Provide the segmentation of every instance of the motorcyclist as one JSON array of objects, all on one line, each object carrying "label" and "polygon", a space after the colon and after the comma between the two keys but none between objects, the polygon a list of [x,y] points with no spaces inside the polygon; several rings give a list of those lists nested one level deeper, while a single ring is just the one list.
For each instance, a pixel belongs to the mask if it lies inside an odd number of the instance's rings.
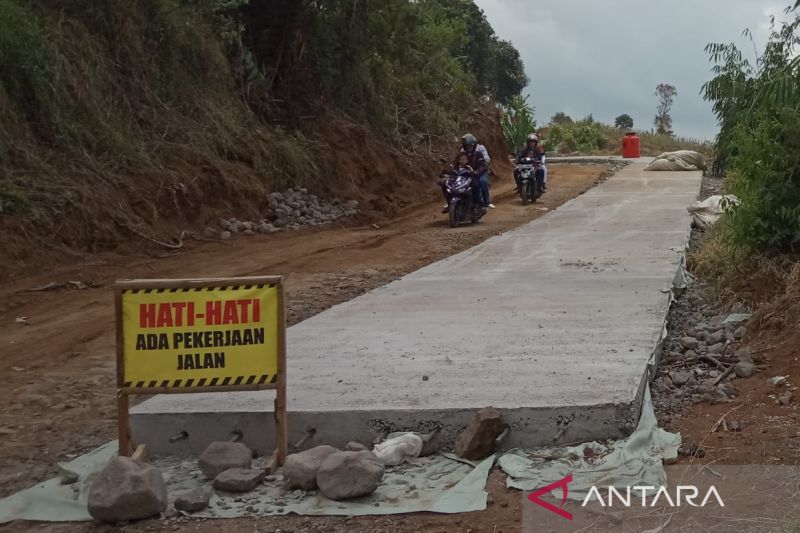
[{"label": "motorcyclist", "polygon": [[[526,145],[517,153],[517,163],[521,164],[524,159],[532,159],[539,165],[535,171],[535,178],[542,183],[544,189],[546,189],[547,179],[546,157],[543,149],[540,145],[538,135],[532,133],[528,135]],[[519,173],[515,171],[514,176],[518,189],[520,185]]]},{"label": "motorcyclist", "polygon": [[[462,150],[457,157],[453,166],[454,170],[458,167],[463,172],[465,170],[472,179],[471,188],[473,200],[473,204],[477,209],[481,209],[481,196],[480,177],[485,174],[488,174],[488,166],[483,155],[477,148],[477,141],[473,135],[465,135],[462,145]],[[445,184],[445,179],[441,184],[444,197],[448,200]],[[446,204],[442,212],[447,212],[448,206]]]},{"label": "motorcyclist", "polygon": [[461,152],[465,151],[464,147],[467,140],[476,144],[476,150],[480,151],[483,156],[487,166],[486,171],[479,177],[481,197],[481,205],[486,208],[494,209],[495,205],[491,202],[491,198],[489,190],[489,170],[488,166],[491,160],[488,151],[485,146],[479,143],[474,135],[467,133],[462,138],[462,145]]}]

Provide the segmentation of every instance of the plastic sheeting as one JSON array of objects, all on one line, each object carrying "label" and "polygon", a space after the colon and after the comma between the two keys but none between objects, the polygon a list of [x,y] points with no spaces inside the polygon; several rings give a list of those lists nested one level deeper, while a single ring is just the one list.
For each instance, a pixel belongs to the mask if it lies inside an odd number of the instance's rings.
[{"label": "plastic sheeting", "polygon": [[684,150],[663,153],[645,168],[646,171],[688,171],[707,170],[707,166],[703,154],[694,151]]},{"label": "plastic sheeting", "polygon": [[606,445],[594,442],[572,447],[538,450],[534,452],[512,451],[502,456],[497,463],[508,476],[507,487],[530,491],[552,484],[572,473],[574,479],[569,485],[569,499],[583,500],[592,486],[612,487],[647,486],[666,486],[666,477],[662,462],[670,463],[676,461],[681,439],[680,435],[667,432],[658,427],[648,386],[645,392],[641,416],[637,428],[629,438]]},{"label": "plastic sheeting", "polygon": [[[259,486],[256,490],[245,494],[218,493],[212,496],[209,509],[191,516],[223,518],[272,515],[295,513],[303,515],[382,515],[417,512],[458,513],[484,510],[486,506],[485,482],[496,458],[493,456],[475,465],[444,455],[438,455],[414,460],[412,464],[387,468],[382,484],[375,493],[366,497],[345,502],[332,501],[317,492],[293,491],[285,489],[279,479]],[[88,494],[92,475],[101,469],[117,452],[117,442],[113,441],[67,464],[60,465],[64,470],[78,474],[80,480],[70,485],[62,485],[60,478],[51,479],[0,501],[0,524],[16,520],[59,522],[84,521],[92,520],[87,509]],[[180,491],[197,487],[207,482],[198,471],[195,461],[181,461],[154,458],[151,462],[163,471],[171,499]]]}]

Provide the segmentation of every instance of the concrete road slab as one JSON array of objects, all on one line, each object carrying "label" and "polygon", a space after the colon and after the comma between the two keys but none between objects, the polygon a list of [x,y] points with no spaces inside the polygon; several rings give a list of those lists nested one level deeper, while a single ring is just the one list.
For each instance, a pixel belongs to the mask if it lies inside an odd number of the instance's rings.
[{"label": "concrete road slab", "polygon": [[[442,428],[436,439],[448,444],[478,408],[491,405],[503,410],[512,430],[506,445],[537,445],[619,437],[630,433],[638,417],[645,376],[660,341],[669,306],[671,282],[682,265],[691,220],[685,208],[697,199],[701,180],[700,172],[643,172],[645,162],[637,161],[600,185],[541,218],[297,324],[288,330],[288,409],[292,443],[314,429],[312,442],[341,445],[350,440],[370,441],[385,430]],[[272,447],[271,392],[157,396],[132,409],[132,425],[136,442],[146,442],[153,453],[195,453],[212,440],[228,437],[231,430],[243,431],[247,444],[264,452]],[[168,445],[170,436],[185,430],[191,438]]]}]

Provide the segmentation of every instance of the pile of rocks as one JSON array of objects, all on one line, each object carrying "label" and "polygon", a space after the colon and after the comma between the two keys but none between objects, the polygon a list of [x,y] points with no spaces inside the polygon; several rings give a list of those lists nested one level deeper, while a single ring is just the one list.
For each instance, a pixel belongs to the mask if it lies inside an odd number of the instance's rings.
[{"label": "pile of rocks", "polygon": [[206,231],[207,236],[214,238],[229,239],[235,234],[240,233],[247,235],[253,235],[257,233],[266,234],[288,229],[297,229],[303,226],[327,224],[341,218],[353,216],[358,213],[358,202],[354,200],[345,201],[338,199],[324,200],[302,188],[289,189],[283,193],[274,192],[267,195],[267,208],[264,218],[258,221],[241,221],[235,218],[225,219],[220,220],[220,229],[209,227]]}]

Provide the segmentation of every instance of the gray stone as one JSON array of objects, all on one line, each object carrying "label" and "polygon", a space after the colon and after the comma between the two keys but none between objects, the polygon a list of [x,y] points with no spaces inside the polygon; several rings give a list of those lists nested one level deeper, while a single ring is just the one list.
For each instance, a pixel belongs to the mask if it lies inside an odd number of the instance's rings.
[{"label": "gray stone", "polygon": [[112,523],[148,518],[158,516],[167,508],[167,495],[165,482],[162,473],[151,465],[125,457],[115,457],[96,475],[91,484],[88,499],[88,510],[90,515],[97,520]]},{"label": "gray stone", "polygon": [[260,469],[240,468],[231,468],[219,474],[213,481],[213,485],[216,489],[229,492],[241,493],[251,491],[261,483],[264,477],[264,471]]},{"label": "gray stone", "polygon": [[252,463],[252,453],[250,449],[242,443],[218,441],[210,444],[200,456],[198,462],[198,466],[202,473],[209,479],[214,479],[223,472],[232,468],[250,468]]},{"label": "gray stone", "polygon": [[486,407],[477,412],[468,426],[455,440],[455,451],[458,456],[470,460],[479,460],[489,456],[494,452],[495,441],[505,429],[506,426],[499,411],[492,407]]},{"label": "gray stone", "polygon": [[706,340],[707,344],[712,345],[718,344],[723,342],[726,338],[724,330],[719,330],[712,333],[710,333]]},{"label": "gray stone", "polygon": [[753,376],[756,372],[756,366],[750,361],[740,361],[734,365],[734,372],[738,378],[748,378]]},{"label": "gray stone", "polygon": [[735,352],[735,356],[739,361],[743,361],[747,362],[752,363],[754,362],[750,348],[746,347],[742,347]]},{"label": "gray stone", "polygon": [[229,220],[222,218],[220,221],[220,227],[224,230],[229,230],[230,226],[231,228],[231,223]]},{"label": "gray stone", "polygon": [[685,349],[690,350],[694,350],[698,348],[700,342],[696,338],[688,336],[680,338],[680,343]]},{"label": "gray stone", "polygon": [[690,373],[685,371],[675,371],[670,374],[670,377],[673,384],[677,386],[684,386],[688,382],[691,377]]},{"label": "gray stone", "polygon": [[319,468],[323,461],[330,455],[338,451],[336,448],[328,445],[321,445],[301,452],[289,455],[286,459],[283,469],[283,474],[291,488],[297,488],[305,490],[313,490],[317,488],[316,475]]},{"label": "gray stone", "polygon": [[349,441],[345,446],[345,451],[370,451],[368,447],[363,444],[359,442],[353,441]]},{"label": "gray stone", "polygon": [[791,391],[786,391],[778,397],[777,401],[779,405],[787,405],[792,402],[793,394]]},{"label": "gray stone", "polygon": [[725,345],[722,343],[716,343],[716,344],[709,346],[707,350],[709,354],[715,355],[722,354],[724,351]]},{"label": "gray stone", "polygon": [[741,326],[735,330],[733,335],[736,340],[740,340],[744,338],[746,336],[747,332],[747,328],[743,326]]},{"label": "gray stone", "polygon": [[316,478],[320,491],[328,498],[334,500],[345,500],[370,494],[377,489],[383,477],[384,471],[384,466],[378,462],[374,454],[368,451],[340,451],[331,454],[324,459],[317,473]]},{"label": "gray stone", "polygon": [[252,236],[256,234],[255,233],[253,230],[248,229],[243,232],[243,233],[248,236]]},{"label": "gray stone", "polygon": [[203,486],[177,494],[174,501],[174,506],[176,510],[190,513],[200,511],[207,508],[213,491],[207,486]]},{"label": "gray stone", "polygon": [[229,231],[221,231],[219,234],[219,238],[222,240],[228,240],[232,237],[232,233]]},{"label": "gray stone", "polygon": [[248,230],[252,231],[254,229],[254,225],[252,222],[246,221],[248,222],[242,222],[241,225],[242,229],[246,231]]}]

